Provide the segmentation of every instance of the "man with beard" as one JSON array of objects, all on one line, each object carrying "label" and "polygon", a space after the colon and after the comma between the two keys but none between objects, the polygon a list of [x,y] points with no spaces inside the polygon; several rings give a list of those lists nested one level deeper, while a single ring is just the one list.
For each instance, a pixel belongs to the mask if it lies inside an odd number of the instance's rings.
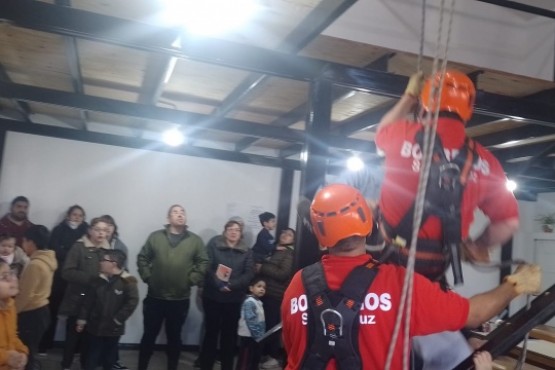
[{"label": "man with beard", "polygon": [[34,224],[28,220],[28,215],[30,203],[28,199],[24,196],[18,196],[12,200],[10,210],[4,217],[0,219],[0,234],[6,234],[16,238],[16,245],[21,247],[24,232]]}]

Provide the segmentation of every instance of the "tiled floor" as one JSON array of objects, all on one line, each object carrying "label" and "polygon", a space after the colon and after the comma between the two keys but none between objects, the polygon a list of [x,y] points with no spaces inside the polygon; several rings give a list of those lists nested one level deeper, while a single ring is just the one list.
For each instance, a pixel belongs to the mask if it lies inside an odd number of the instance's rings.
[{"label": "tiled floor", "polygon": [[[38,358],[42,366],[42,370],[61,370],[61,364],[60,366],[62,350],[60,349],[56,349],[49,352],[47,357]],[[138,355],[138,350],[128,350],[122,349],[120,352],[120,356],[121,362],[131,370],[135,370],[137,365]],[[155,351],[153,356],[149,365],[149,370],[166,370],[166,354],[162,351]],[[185,370],[194,369],[192,365],[197,356],[197,352],[182,352],[180,360],[179,370]],[[75,358],[72,370],[80,370],[78,358]],[[220,368],[219,364],[215,364],[214,370],[219,370]]]}]

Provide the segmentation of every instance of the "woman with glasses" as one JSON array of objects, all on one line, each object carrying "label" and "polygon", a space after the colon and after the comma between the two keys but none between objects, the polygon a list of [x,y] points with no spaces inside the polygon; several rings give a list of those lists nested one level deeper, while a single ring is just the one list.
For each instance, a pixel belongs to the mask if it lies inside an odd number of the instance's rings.
[{"label": "woman with glasses", "polygon": [[205,332],[200,358],[201,370],[212,370],[215,361],[219,338],[220,357],[222,370],[232,370],[237,340],[237,331],[241,305],[250,281],[254,276],[254,265],[252,252],[242,239],[242,225],[236,221],[229,221],[225,224],[223,234],[213,237],[206,246],[209,259],[209,266],[206,273],[202,295],[204,312]]},{"label": "woman with glasses", "polygon": [[[62,362],[62,369],[70,369],[72,364],[74,355],[79,346],[81,338],[81,333],[76,332],[76,323],[79,310],[92,281],[99,275],[99,263],[102,256],[102,249],[110,249],[107,237],[110,225],[105,219],[99,217],[91,220],[87,233],[75,243],[68,253],[63,267],[61,272],[62,276],[68,283],[66,291],[59,310],[60,315],[67,315],[66,328],[66,337]],[[81,353],[81,367],[85,368],[84,353]]]}]

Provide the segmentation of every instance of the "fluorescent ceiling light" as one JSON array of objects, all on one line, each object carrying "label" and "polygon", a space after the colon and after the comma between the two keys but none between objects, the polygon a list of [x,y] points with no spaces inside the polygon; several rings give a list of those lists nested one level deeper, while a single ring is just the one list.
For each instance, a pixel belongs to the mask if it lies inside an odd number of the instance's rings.
[{"label": "fluorescent ceiling light", "polygon": [[508,179],[506,183],[506,186],[509,191],[514,192],[517,188],[518,186],[516,182]]},{"label": "fluorescent ceiling light", "polygon": [[351,156],[347,161],[347,167],[349,170],[354,172],[359,171],[364,168],[364,162],[357,156]]},{"label": "fluorescent ceiling light", "polygon": [[511,140],[506,142],[492,146],[492,147],[497,148],[504,148],[513,146],[516,144],[520,143],[523,140]]},{"label": "fluorescent ceiling light", "polygon": [[177,129],[171,129],[164,132],[163,132],[162,136],[163,142],[167,144],[168,145],[176,147],[184,143],[185,139],[185,138],[182,132]]},{"label": "fluorescent ceiling light", "polygon": [[258,7],[258,5],[255,0],[160,0],[164,7],[162,17],[171,26],[181,26],[190,33],[207,36],[211,36],[220,35],[240,27],[254,14]]}]

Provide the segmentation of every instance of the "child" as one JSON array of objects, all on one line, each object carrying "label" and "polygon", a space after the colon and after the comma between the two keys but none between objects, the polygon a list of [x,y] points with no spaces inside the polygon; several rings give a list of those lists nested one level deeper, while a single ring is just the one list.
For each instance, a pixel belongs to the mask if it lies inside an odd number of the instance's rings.
[{"label": "child", "polygon": [[263,228],[262,229],[257,236],[256,242],[252,249],[253,250],[254,260],[257,264],[261,263],[274,252],[275,249],[274,238],[270,232],[275,229],[276,223],[276,216],[269,212],[265,212],[259,215],[259,220]]},{"label": "child", "polygon": [[249,289],[250,293],[244,301],[241,308],[241,317],[239,321],[238,332],[240,343],[240,348],[239,357],[237,363],[236,370],[258,370],[261,356],[260,346],[256,339],[260,338],[265,332],[265,321],[263,305],[260,298],[264,296],[266,287],[265,281],[259,277],[255,277],[249,285]]},{"label": "child", "polygon": [[12,270],[16,271],[18,278],[29,261],[29,259],[25,253],[20,247],[16,246],[16,239],[8,234],[2,234],[0,237],[0,258],[7,262]]},{"label": "child", "polygon": [[113,365],[116,361],[118,350],[118,343],[125,330],[125,322],[131,315],[137,306],[139,298],[137,283],[137,279],[124,270],[126,256],[121,250],[106,250],[100,258],[100,275],[92,284],[92,286],[86,296],[78,316],[76,331],[81,333],[86,325],[88,347],[85,362],[85,370],[94,370],[98,364],[102,365],[103,370],[111,370]]},{"label": "child", "polygon": [[14,271],[11,270],[9,265],[5,260],[0,258],[0,370],[23,370],[27,362],[28,349],[17,336],[17,326],[15,305],[12,297],[19,293],[17,278]]},{"label": "child", "polygon": [[19,283],[20,292],[15,299],[16,309],[18,313],[18,319],[19,337],[29,350],[27,370],[33,370],[41,367],[37,359],[37,354],[40,341],[49,324],[50,319],[49,306],[49,300],[54,272],[57,268],[57,262],[54,250],[48,250],[48,245],[50,234],[47,228],[42,225],[33,225],[23,233],[22,246],[25,252],[32,259],[22,273]]}]

